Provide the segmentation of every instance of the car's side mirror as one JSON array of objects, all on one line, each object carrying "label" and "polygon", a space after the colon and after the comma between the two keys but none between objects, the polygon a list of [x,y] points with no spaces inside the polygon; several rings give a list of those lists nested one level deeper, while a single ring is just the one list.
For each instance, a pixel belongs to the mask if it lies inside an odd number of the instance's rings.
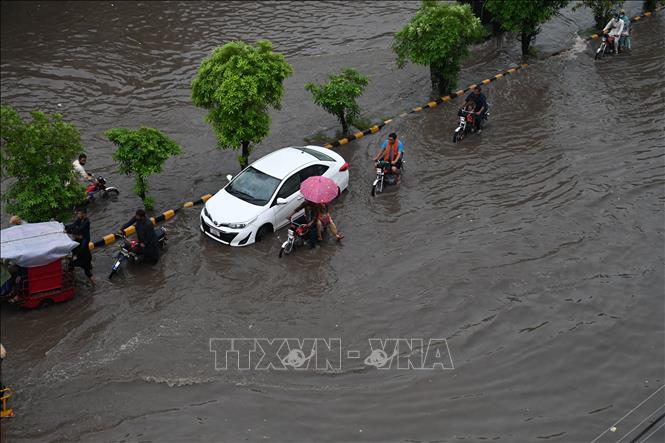
[{"label": "car's side mirror", "polygon": [[230,174],[228,174],[227,176],[226,174],[226,179],[230,182],[233,178],[234,177]]},{"label": "car's side mirror", "polygon": [[288,201],[284,198],[277,198],[276,203],[278,205],[284,205],[288,203]]}]

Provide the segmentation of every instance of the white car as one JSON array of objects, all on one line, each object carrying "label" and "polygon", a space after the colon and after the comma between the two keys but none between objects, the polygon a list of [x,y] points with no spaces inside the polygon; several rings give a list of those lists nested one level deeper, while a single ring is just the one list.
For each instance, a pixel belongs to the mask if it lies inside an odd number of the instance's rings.
[{"label": "white car", "polygon": [[349,181],[348,163],[338,154],[331,150],[316,146],[282,148],[254,162],[232,179],[229,175],[230,182],[206,202],[200,218],[200,228],[209,237],[217,241],[234,246],[245,246],[261,240],[268,233],[279,229],[289,224],[289,217],[304,200],[299,190],[301,182],[310,177],[322,175],[335,181],[338,187],[338,194],[347,189]]}]

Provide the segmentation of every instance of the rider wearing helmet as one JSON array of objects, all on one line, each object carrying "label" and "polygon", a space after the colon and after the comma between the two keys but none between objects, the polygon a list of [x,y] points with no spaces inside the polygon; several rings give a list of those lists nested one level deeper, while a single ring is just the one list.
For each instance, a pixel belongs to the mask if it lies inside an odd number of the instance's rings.
[{"label": "rider wearing helmet", "polygon": [[630,18],[626,14],[624,9],[621,9],[619,18],[624,22],[624,26],[623,31],[621,35],[619,47],[624,47],[628,49],[632,49],[630,34],[631,26]]},{"label": "rider wearing helmet", "polygon": [[611,12],[612,17],[608,23],[602,31],[607,34],[614,39],[612,44],[613,44],[615,54],[618,54],[618,46],[619,40],[622,34],[624,26],[624,21],[620,19],[620,15],[616,10]]}]

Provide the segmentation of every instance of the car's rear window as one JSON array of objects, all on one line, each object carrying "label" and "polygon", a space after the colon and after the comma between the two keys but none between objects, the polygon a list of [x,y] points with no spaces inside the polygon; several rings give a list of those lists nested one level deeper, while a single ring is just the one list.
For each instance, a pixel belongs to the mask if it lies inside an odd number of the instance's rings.
[{"label": "car's rear window", "polygon": [[319,160],[322,161],[334,162],[337,161],[333,158],[316,150],[315,150],[308,148],[304,147],[299,149],[315,157]]}]

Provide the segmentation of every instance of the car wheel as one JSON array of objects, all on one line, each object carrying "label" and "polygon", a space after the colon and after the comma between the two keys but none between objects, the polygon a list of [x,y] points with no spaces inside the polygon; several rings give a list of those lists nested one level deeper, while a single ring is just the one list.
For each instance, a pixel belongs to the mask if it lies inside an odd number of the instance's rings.
[{"label": "car wheel", "polygon": [[268,224],[264,224],[266,225],[261,226],[258,231],[256,235],[255,240],[256,242],[260,242],[263,238],[273,230],[271,226]]}]

